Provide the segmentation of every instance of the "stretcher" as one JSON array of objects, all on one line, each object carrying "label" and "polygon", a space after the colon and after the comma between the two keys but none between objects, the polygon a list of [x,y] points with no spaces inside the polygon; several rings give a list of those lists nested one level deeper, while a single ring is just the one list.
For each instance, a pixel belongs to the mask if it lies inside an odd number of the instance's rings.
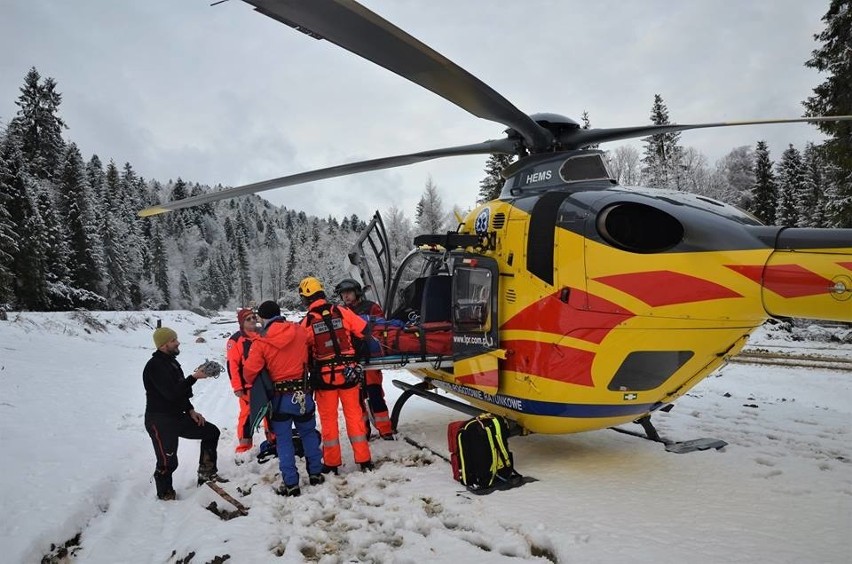
[{"label": "stretcher", "polygon": [[452,366],[452,325],[444,322],[402,326],[388,322],[372,320],[370,324],[371,329],[366,359],[360,362],[365,370],[417,368],[446,368]]},{"label": "stretcher", "polygon": [[398,354],[385,356],[372,357],[366,360],[362,360],[360,363],[364,370],[387,370],[410,369],[424,368],[443,369],[451,368],[453,364],[452,356],[450,355],[411,353]]}]

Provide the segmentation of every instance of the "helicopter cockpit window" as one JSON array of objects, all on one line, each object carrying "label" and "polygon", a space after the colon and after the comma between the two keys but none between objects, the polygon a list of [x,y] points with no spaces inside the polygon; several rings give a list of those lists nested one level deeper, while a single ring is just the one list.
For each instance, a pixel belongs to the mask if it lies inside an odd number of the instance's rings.
[{"label": "helicopter cockpit window", "polygon": [[461,332],[489,332],[491,328],[491,314],[490,310],[492,279],[492,274],[488,269],[464,268],[457,268],[454,273],[453,280],[453,309],[452,313],[454,330]]},{"label": "helicopter cockpit window", "polygon": [[426,282],[441,270],[442,263],[439,256],[428,255],[424,253],[411,253],[400,266],[395,284],[392,288],[392,295],[387,308],[391,312],[388,318],[402,320],[408,322],[417,322],[421,321],[423,298]]},{"label": "helicopter cockpit window", "polygon": [[562,165],[559,172],[561,178],[566,182],[574,182],[592,180],[611,180],[612,177],[601,154],[595,153],[592,154],[571,156]]}]

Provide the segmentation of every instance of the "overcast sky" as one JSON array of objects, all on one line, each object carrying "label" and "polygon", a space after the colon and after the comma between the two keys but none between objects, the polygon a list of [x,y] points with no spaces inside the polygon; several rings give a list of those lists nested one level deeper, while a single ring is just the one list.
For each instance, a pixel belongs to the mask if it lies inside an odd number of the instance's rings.
[{"label": "overcast sky", "polygon": [[[142,177],[164,181],[176,177],[205,184],[230,186],[353,161],[501,138],[504,126],[474,117],[445,100],[328,42],[315,40],[253,11],[248,4],[234,0],[213,7],[203,0],[53,0],[0,0],[0,122],[7,123],[16,113],[15,101],[29,67],[55,79],[63,96],[61,114],[70,128],[65,136],[78,144],[87,160],[95,152],[102,160],[129,161]],[[828,0],[648,0],[642,1],[368,0],[364,4],[486,82],[525,113],[556,112],[578,120],[585,109],[596,127],[647,125],[655,92],[662,95],[674,123],[798,117],[804,112],[801,103],[825,77],[803,66],[817,45],[812,36],[821,31]],[[486,157],[470,155],[264,193],[273,202],[321,216],[356,213],[363,218],[397,204],[411,218],[428,176],[432,175],[446,205],[473,206]],[[681,144],[698,148],[712,163],[735,147],[767,140],[775,160],[790,142],[798,147],[823,138],[814,127],[805,124],[737,127],[682,133]]]}]

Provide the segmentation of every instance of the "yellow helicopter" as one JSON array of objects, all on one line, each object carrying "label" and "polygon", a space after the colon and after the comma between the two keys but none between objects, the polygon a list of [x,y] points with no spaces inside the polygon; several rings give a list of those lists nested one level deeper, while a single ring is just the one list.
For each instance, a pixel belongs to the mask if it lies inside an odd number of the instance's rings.
[{"label": "yellow helicopter", "polygon": [[[412,393],[467,412],[486,411],[504,416],[514,424],[515,432],[570,433],[607,428],[631,422],[641,422],[649,438],[662,441],[649,421],[652,413],[664,409],[741,350],[750,334],[770,317],[797,317],[852,322],[852,230],[768,227],[740,209],[702,196],[666,190],[620,186],[608,171],[602,151],[583,148],[604,142],[692,129],[737,125],[850,120],[851,116],[593,129],[582,129],[574,120],[555,114],[525,114],[487,85],[413,37],[352,0],[244,0],[261,13],[314,37],[330,41],[430,90],[477,116],[508,126],[506,138],[335,166],[200,195],[141,210],[142,217],[251,193],[345,175],[400,166],[448,156],[503,153],[520,157],[501,174],[506,180],[500,197],[471,210],[453,233],[417,236],[414,249],[394,271],[381,219],[377,214],[348,257],[352,275],[359,277],[390,316],[403,314],[423,323],[440,321],[452,324],[452,358],[425,355],[374,361],[378,367],[405,367],[424,380],[418,387],[394,382],[406,390],[394,408],[393,420]],[[465,399],[466,405],[429,390],[435,387]],[[718,444],[704,442],[691,445],[701,449]]]}]

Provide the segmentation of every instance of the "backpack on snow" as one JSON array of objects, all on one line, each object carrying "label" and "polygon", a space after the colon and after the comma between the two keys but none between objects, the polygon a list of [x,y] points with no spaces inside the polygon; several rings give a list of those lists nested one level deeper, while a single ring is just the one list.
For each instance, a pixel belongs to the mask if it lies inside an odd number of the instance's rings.
[{"label": "backpack on snow", "polygon": [[467,421],[450,423],[448,427],[448,438],[454,477],[473,493],[486,494],[496,490],[502,490],[519,486],[524,483],[523,476],[514,470],[512,453],[508,450],[508,426],[504,418],[486,413]]}]

